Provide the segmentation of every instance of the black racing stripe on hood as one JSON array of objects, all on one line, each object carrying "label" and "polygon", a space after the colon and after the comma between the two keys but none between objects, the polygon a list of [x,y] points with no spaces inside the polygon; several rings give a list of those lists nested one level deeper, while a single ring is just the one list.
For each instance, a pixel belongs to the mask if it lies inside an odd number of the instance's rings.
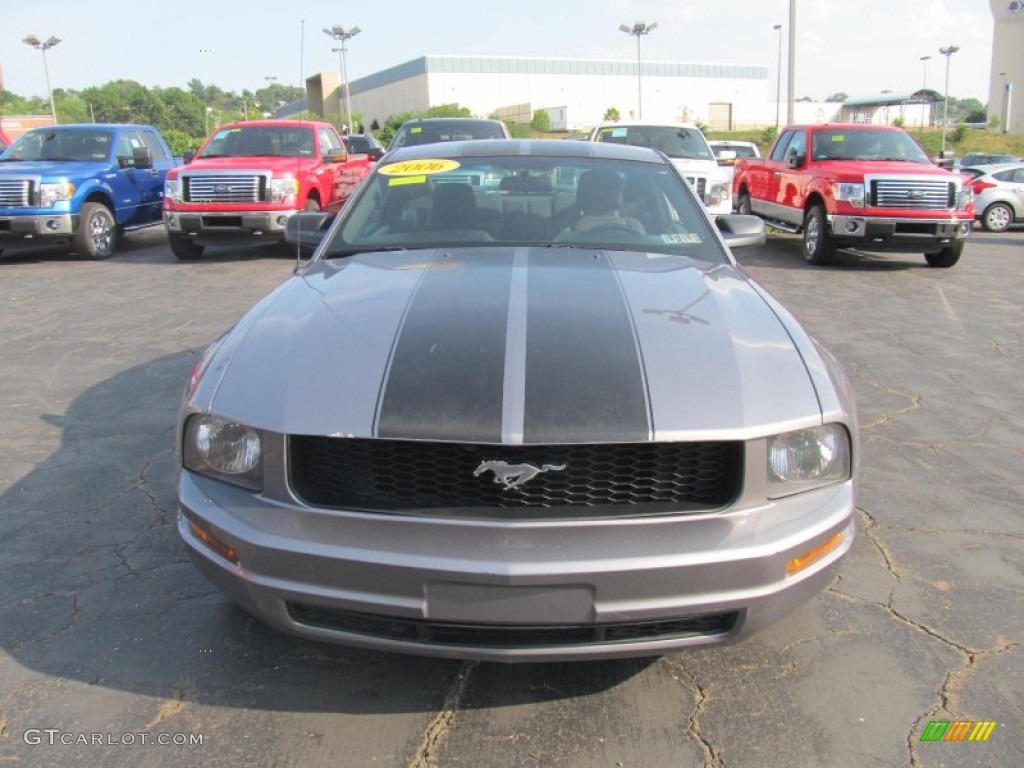
[{"label": "black racing stripe on hood", "polygon": [[441,253],[430,266],[410,304],[396,344],[378,410],[377,437],[499,443],[501,439],[505,345],[513,250],[492,248],[482,252]]},{"label": "black racing stripe on hood", "polygon": [[644,373],[628,307],[613,267],[606,254],[560,249],[530,249],[527,308],[527,344],[524,443],[609,442],[650,440],[651,426]]}]

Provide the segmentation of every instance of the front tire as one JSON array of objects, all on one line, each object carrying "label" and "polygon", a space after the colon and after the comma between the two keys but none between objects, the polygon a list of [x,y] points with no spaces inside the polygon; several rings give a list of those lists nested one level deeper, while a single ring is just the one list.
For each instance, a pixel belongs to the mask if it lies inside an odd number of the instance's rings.
[{"label": "front tire", "polygon": [[1004,203],[994,203],[987,208],[982,217],[982,224],[987,231],[994,232],[1003,232],[1007,230],[1014,221],[1014,213],[1010,206]]},{"label": "front tire", "polygon": [[939,268],[949,268],[955,265],[959,260],[965,244],[962,241],[947,247],[938,252],[925,254],[926,260],[929,266]]},{"label": "front tire", "polygon": [[102,260],[110,257],[116,249],[118,240],[118,228],[112,213],[105,205],[95,202],[86,202],[82,208],[77,229],[73,236],[74,250],[83,258],[93,260]]},{"label": "front tire", "polygon": [[826,212],[822,205],[818,204],[811,207],[806,213],[803,226],[803,253],[805,261],[812,265],[823,265],[829,263],[835,255],[837,249],[829,230]]},{"label": "front tire", "polygon": [[205,246],[196,243],[184,236],[175,234],[171,234],[169,237],[170,248],[173,254],[180,260],[194,260],[200,258],[203,254],[205,250]]},{"label": "front tire", "polygon": [[745,215],[751,215],[752,212],[749,194],[745,191],[742,191],[739,197],[737,205],[737,213]]}]

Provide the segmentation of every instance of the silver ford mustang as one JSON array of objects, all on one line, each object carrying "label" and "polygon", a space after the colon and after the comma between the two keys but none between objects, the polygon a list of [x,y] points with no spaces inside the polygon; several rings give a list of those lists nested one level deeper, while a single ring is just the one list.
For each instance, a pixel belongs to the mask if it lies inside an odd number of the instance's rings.
[{"label": "silver ford mustang", "polygon": [[857,440],[854,400],[840,365],[783,308],[739,269],[727,247],[764,243],[763,224],[744,215],[711,218],[669,160],[651,149],[579,142],[496,140],[421,146],[387,153],[335,221],[323,214],[298,214],[288,224],[291,242],[318,246],[310,262],[252,309],[199,358],[187,387],[178,433],[180,532],[199,568],[243,607],[275,627],[300,636],[388,651],[501,661],[541,661],[655,655],[680,648],[736,640],[776,620],[821,590],[853,542]]}]

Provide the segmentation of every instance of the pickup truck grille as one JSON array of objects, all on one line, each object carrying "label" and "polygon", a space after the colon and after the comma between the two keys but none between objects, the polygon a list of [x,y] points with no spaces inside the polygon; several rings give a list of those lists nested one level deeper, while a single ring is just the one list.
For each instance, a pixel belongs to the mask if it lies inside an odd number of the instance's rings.
[{"label": "pickup truck grille", "polygon": [[[289,481],[296,495],[312,506],[386,513],[402,513],[499,520],[630,516],[715,510],[731,502],[740,492],[743,469],[743,442],[717,442],[496,446],[483,444],[293,436],[289,438]],[[513,488],[496,482],[495,470],[483,468],[485,462],[528,464],[535,468],[551,467]]]},{"label": "pickup truck grille", "polygon": [[31,200],[32,184],[30,180],[26,179],[17,179],[13,180],[0,180],[0,207],[29,207]]},{"label": "pickup truck grille", "polygon": [[686,180],[694,190],[698,197],[706,204],[709,202],[706,194],[707,188],[707,178],[693,175],[685,175]]},{"label": "pickup truck grille", "polygon": [[265,177],[261,175],[214,175],[183,175],[183,201],[194,203],[206,202],[213,203],[248,203],[266,201]]},{"label": "pickup truck grille", "polygon": [[870,206],[878,208],[912,209],[929,210],[948,210],[956,207],[956,183],[945,179],[907,178],[880,178],[869,180],[870,198]]}]

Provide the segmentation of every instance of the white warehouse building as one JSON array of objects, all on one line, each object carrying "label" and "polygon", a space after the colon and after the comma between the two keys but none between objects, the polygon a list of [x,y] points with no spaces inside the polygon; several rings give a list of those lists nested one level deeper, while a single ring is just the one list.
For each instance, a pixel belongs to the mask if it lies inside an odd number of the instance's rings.
[{"label": "white warehouse building", "polygon": [[[544,108],[552,119],[552,129],[576,131],[600,123],[609,107],[617,109],[622,119],[639,119],[637,62],[624,61],[427,55],[350,82],[352,112],[362,114],[367,127],[375,120],[382,125],[390,115],[448,104],[469,108],[474,115],[485,116],[496,114],[509,122],[528,122],[533,111]],[[768,67],[742,65],[646,61],[641,65],[642,117],[645,121],[702,122],[719,131],[774,124],[775,103],[769,100]],[[308,109],[319,114],[344,114],[337,74],[324,72],[307,80]]]}]

